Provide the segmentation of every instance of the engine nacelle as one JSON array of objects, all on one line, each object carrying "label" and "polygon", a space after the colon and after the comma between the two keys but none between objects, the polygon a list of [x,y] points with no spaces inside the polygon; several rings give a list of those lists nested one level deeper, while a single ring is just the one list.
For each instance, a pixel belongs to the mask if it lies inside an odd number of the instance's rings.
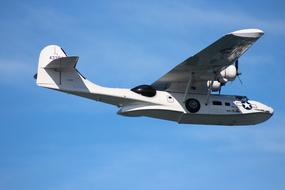
[{"label": "engine nacelle", "polygon": [[[221,83],[218,81],[213,81],[212,88],[211,86],[211,90],[215,92],[220,90],[221,86]],[[211,85],[211,83],[212,81],[208,81],[207,83],[208,89]]]},{"label": "engine nacelle", "polygon": [[237,74],[237,70],[235,66],[233,65],[228,66],[226,69],[225,69],[220,72],[220,78],[221,76],[220,80],[219,78],[220,82],[226,83],[226,82],[235,80]]}]

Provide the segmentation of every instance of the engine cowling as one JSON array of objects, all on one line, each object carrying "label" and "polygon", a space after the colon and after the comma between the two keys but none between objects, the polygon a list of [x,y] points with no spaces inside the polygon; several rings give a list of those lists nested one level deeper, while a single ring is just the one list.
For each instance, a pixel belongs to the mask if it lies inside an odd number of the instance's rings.
[{"label": "engine cowling", "polygon": [[[213,81],[212,88],[211,86],[211,90],[215,92],[220,90],[221,86],[221,83],[218,81]],[[211,85],[211,83],[212,81],[208,81],[207,83],[208,89]]]},{"label": "engine cowling", "polygon": [[226,83],[226,82],[235,80],[237,74],[237,70],[235,66],[233,65],[231,65],[229,66],[225,69],[220,72],[220,82]]}]

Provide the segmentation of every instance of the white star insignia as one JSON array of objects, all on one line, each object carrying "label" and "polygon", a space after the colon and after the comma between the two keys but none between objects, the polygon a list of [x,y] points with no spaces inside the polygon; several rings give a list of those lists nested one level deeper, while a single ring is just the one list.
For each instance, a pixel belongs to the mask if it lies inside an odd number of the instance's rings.
[{"label": "white star insignia", "polygon": [[243,102],[242,105],[245,109],[250,110],[252,109],[252,107],[250,103],[248,102]]}]

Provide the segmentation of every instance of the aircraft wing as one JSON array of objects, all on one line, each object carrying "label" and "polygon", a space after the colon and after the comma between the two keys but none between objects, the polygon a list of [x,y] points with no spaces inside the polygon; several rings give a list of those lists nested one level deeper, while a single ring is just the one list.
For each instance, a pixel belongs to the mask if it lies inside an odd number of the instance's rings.
[{"label": "aircraft wing", "polygon": [[264,33],[264,32],[258,29],[246,29],[233,32],[225,35],[212,44],[195,55],[187,59],[181,63],[176,66],[170,71],[163,76],[151,85],[158,90],[162,90],[172,92],[180,92],[184,93],[186,90],[188,82],[191,76],[190,92],[193,93],[208,94],[208,87],[207,85],[208,81],[212,81],[217,79],[217,74],[223,70],[230,65],[234,64],[237,59],[250,48],[252,44],[260,38]]}]

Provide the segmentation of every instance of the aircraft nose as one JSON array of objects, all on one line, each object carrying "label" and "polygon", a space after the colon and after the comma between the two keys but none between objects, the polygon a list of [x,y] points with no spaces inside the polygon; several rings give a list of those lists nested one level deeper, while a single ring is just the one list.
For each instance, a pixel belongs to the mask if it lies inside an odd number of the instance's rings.
[{"label": "aircraft nose", "polygon": [[274,112],[274,109],[270,107],[268,107],[267,110],[267,112],[271,114],[272,116]]}]

